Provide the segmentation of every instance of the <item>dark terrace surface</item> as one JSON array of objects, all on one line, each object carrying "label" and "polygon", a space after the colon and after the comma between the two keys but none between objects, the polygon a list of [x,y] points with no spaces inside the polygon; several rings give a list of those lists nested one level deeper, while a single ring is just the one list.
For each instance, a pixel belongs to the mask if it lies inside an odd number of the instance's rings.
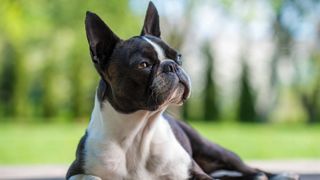
[{"label": "dark terrace surface", "polygon": [[[47,180],[60,180],[64,179],[64,176],[68,167],[67,165],[24,165],[26,166],[18,165],[6,166],[0,165],[0,179],[3,180]],[[296,173],[301,175],[301,180],[320,180],[320,160],[288,160],[284,161],[276,160],[269,160],[267,161],[250,161],[249,164],[255,167],[266,170],[272,172],[285,172]]]}]

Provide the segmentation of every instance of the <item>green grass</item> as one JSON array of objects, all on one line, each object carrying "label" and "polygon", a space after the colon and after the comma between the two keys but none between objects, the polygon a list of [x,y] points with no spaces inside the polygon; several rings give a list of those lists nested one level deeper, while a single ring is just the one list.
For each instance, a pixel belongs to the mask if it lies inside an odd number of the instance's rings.
[{"label": "green grass", "polygon": [[[204,136],[211,140],[231,149],[245,159],[283,159],[320,158],[320,126],[294,125],[266,125],[234,124],[220,124],[201,122],[191,122],[192,126],[197,129]],[[8,123],[6,124],[0,124],[0,164],[45,164],[70,163],[74,158],[75,151],[78,141],[83,134],[87,124],[18,124]]]},{"label": "green grass", "polygon": [[315,126],[300,124],[291,125],[281,124],[219,124],[200,122],[192,122],[193,127],[199,130],[200,134],[217,143],[235,152],[245,159],[311,159],[320,158],[320,125]]},{"label": "green grass", "polygon": [[85,125],[77,124],[52,124],[48,125],[44,124],[0,124],[0,164],[44,164],[67,163],[71,162],[73,160],[77,144],[80,138],[84,133]]}]

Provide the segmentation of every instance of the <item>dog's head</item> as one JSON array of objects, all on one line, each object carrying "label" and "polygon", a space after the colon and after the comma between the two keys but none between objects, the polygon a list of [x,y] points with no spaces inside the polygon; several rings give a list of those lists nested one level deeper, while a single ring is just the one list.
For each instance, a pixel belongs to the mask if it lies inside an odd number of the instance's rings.
[{"label": "dog's head", "polygon": [[150,1],[142,30],[140,36],[135,36],[127,40],[121,40],[95,13],[87,12],[85,23],[86,32],[91,54],[92,60],[97,71],[101,77],[101,80],[98,89],[98,97],[100,101],[108,100],[115,109],[123,113],[130,113],[139,110],[147,110],[152,111],[160,109],[170,104],[181,104],[190,96],[190,81],[187,75],[181,67],[181,55],[162,40],[160,34],[159,15],[154,5]]}]

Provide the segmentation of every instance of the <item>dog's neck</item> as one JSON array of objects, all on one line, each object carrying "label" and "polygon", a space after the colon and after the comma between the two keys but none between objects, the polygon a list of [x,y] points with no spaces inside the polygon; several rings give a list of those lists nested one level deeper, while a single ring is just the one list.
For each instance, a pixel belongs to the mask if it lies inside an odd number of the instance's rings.
[{"label": "dog's neck", "polygon": [[147,111],[143,110],[137,111],[133,113],[127,114],[120,113],[115,110],[107,100],[100,102],[96,95],[94,108],[92,114],[91,120],[88,128],[88,132],[95,136],[93,137],[101,138],[107,141],[110,140],[115,141],[124,148],[129,148],[133,143],[137,141],[141,142],[153,135],[153,130],[158,122],[161,118],[163,111]]}]

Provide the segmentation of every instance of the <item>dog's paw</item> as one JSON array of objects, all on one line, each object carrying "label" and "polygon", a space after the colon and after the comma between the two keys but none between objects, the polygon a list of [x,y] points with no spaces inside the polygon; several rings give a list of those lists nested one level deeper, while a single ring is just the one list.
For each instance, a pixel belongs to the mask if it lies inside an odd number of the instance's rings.
[{"label": "dog's paw", "polygon": [[298,174],[286,173],[280,173],[282,174],[277,174],[270,178],[270,180],[299,180],[300,178]]},{"label": "dog's paw", "polygon": [[269,178],[265,175],[267,174],[262,173],[258,173],[258,174],[254,176],[253,180],[268,180]]},{"label": "dog's paw", "polygon": [[72,176],[67,180],[102,180],[101,178],[96,176],[90,175],[79,174],[77,175]]}]

